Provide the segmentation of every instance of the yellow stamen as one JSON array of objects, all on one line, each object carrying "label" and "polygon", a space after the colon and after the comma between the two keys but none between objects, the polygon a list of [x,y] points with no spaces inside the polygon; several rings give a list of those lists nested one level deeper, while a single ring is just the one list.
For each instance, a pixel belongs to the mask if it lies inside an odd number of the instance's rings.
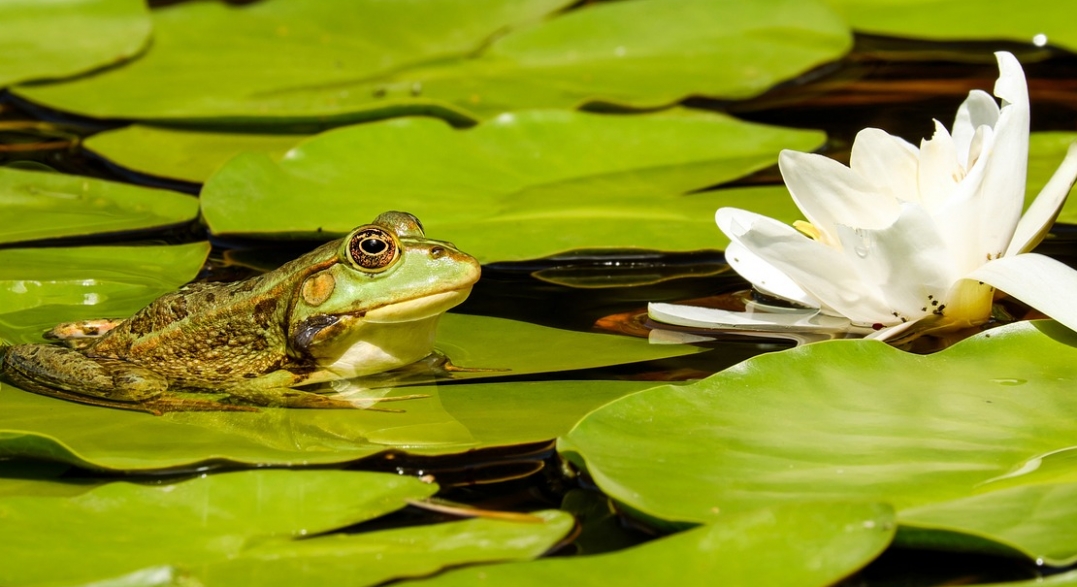
[{"label": "yellow stamen", "polygon": [[821,235],[819,230],[812,224],[806,221],[798,220],[793,222],[793,227],[798,231],[810,238],[817,241],[821,241]]}]

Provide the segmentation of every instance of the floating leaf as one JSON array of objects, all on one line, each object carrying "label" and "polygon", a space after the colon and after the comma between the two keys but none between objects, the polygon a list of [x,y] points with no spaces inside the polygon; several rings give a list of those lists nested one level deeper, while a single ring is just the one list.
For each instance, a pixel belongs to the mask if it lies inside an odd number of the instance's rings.
[{"label": "floating leaf", "polygon": [[149,486],[122,482],[109,483],[72,497],[36,496],[0,496],[0,533],[18,540],[0,540],[0,583],[11,585],[50,582],[72,583],[113,576],[154,565],[192,565],[232,559],[257,542],[315,534],[361,522],[404,507],[406,500],[430,496],[438,487],[399,475],[340,471],[290,471],[276,470],[219,474],[176,483]]},{"label": "floating leaf", "polygon": [[53,0],[48,2],[18,1],[0,2],[0,87],[23,81],[71,76],[95,68],[111,65],[131,57],[142,49],[149,37],[152,25],[145,3],[141,0]]},{"label": "floating leaf", "polygon": [[448,239],[483,261],[536,258],[576,248],[633,247],[685,250],[717,247],[724,243],[713,223],[713,209],[728,202],[752,204],[780,218],[798,219],[799,213],[783,188],[760,188],[747,192],[724,191],[679,195],[733,179],[773,164],[781,148],[813,149],[824,139],[820,133],[745,123],[722,115],[682,110],[635,116],[616,116],[556,111],[536,111],[507,115],[462,132],[433,119],[402,119],[333,130],[304,142],[278,162],[263,153],[248,153],[234,158],[209,180],[203,191],[203,213],[212,230],[217,234],[343,233],[390,207],[417,214],[432,237]]},{"label": "floating leaf", "polygon": [[27,171],[0,167],[0,207],[4,212],[5,221],[0,226],[0,243],[5,243],[71,236],[82,236],[97,233],[150,228],[193,221],[198,216],[198,203],[195,198],[166,190],[139,187],[121,183],[64,174]]},{"label": "floating leaf", "polygon": [[85,148],[120,166],[141,173],[171,179],[200,183],[204,182],[212,173],[237,154],[248,151],[265,152],[276,160],[309,135],[207,132],[136,125],[94,134],[82,143]]},{"label": "floating leaf", "polygon": [[[637,0],[586,6],[530,27],[521,26],[569,3],[562,0],[540,0],[475,4],[464,0],[429,0],[417,3],[341,2],[289,3],[276,0],[236,9],[208,3],[183,4],[154,11],[154,45],[143,58],[125,67],[66,83],[17,88],[19,95],[47,106],[91,116],[163,121],[294,122],[357,121],[406,114],[434,114],[459,122],[522,108],[568,108],[594,101],[645,107],[668,105],[696,93],[734,100],[759,94],[777,83],[845,54],[851,45],[850,33],[833,12],[819,1],[763,0],[750,3],[708,0]],[[170,92],[158,91],[161,76],[170,79]],[[494,33],[519,26],[519,30],[490,41]]]},{"label": "floating leaf", "polygon": [[569,532],[575,523],[571,515],[555,510],[534,513],[542,523],[534,523],[479,519],[349,535],[339,534],[299,541],[275,543],[250,549],[237,558],[191,569],[191,575],[208,587],[241,585],[284,586],[319,584],[355,587],[381,584],[389,580],[428,575],[447,567],[473,563],[532,559],[541,555]]},{"label": "floating leaf", "polygon": [[394,449],[416,455],[457,454],[480,448],[526,444],[550,440],[568,431],[580,417],[605,403],[653,385],[645,382],[589,381],[466,384],[410,387],[392,391],[380,390],[375,396],[427,393],[432,397],[395,403],[405,413],[389,413],[360,410],[309,410],[263,409],[258,412],[174,413],[159,417],[139,413],[82,405],[28,393],[7,384],[0,384],[0,457],[19,457],[68,463],[93,469],[149,470],[191,466],[221,460],[250,464],[295,465],[343,463]]},{"label": "floating leaf", "polygon": [[1077,32],[1070,24],[1073,17],[1071,6],[1051,0],[1032,0],[1022,3],[1019,10],[1011,3],[999,0],[825,0],[842,14],[853,28],[861,32],[901,37],[938,40],[976,40],[991,41],[1002,39],[1024,43],[1033,43],[1036,35],[1043,35],[1046,42],[1072,51],[1077,49]]},{"label": "floating leaf", "polygon": [[569,577],[574,586],[641,585],[675,584],[681,586],[741,585],[822,587],[834,584],[872,560],[889,544],[894,531],[893,512],[888,506],[868,503],[829,503],[785,505],[725,516],[708,525],[617,552],[585,557],[550,558],[533,562],[469,567],[448,572],[420,584],[434,586],[461,585],[502,585],[546,587],[562,583]]},{"label": "floating leaf", "polygon": [[[354,102],[371,102],[374,97],[352,95],[352,84],[414,64],[472,54],[504,29],[532,21],[567,4],[566,0],[507,0],[479,3],[463,0],[425,0],[403,3],[372,0],[303,2],[270,0],[242,6],[213,2],[192,2],[153,10],[154,43],[142,58],[123,67],[64,83],[21,87],[16,91],[34,101],[96,117],[132,119],[193,120],[216,118],[230,120],[307,119],[315,122],[355,112]],[[169,91],[161,91],[160,79],[168,79]]]},{"label": "floating leaf", "polygon": [[[625,398],[592,412],[560,441],[559,449],[587,469],[605,492],[643,514],[676,522],[706,522],[728,513],[784,502],[850,498],[892,502],[903,522],[908,511],[909,523],[987,537],[1058,565],[1077,561],[1077,536],[1067,529],[1077,524],[1077,513],[1067,504],[1037,501],[1032,486],[1052,482],[1061,496],[1073,493],[1061,471],[1077,475],[1077,459],[1057,459],[1053,479],[1026,475],[1050,455],[1077,447],[1077,396],[1073,392],[1077,354],[1077,334],[1053,322],[1023,322],[991,330],[931,356],[914,356],[873,341],[830,341],[757,357],[691,386],[654,388]],[[1056,540],[1046,552],[1043,539],[1029,539],[1031,526]],[[1021,518],[1022,526],[1004,523]],[[1012,488],[1030,486],[1025,494]]]},{"label": "floating leaf", "polygon": [[10,342],[40,342],[42,333],[59,322],[92,318],[123,317],[131,314],[162,294],[172,291],[193,278],[201,268],[210,248],[208,241],[172,246],[106,246],[0,250],[0,335]]}]

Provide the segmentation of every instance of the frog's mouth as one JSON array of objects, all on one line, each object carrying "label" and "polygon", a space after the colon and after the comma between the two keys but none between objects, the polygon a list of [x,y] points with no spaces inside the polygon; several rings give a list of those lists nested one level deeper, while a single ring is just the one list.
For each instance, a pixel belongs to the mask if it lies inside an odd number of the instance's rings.
[{"label": "frog's mouth", "polygon": [[470,285],[461,289],[446,291],[401,301],[365,311],[365,314],[357,314],[364,322],[379,324],[410,322],[427,319],[442,313],[466,300],[472,289]]}]

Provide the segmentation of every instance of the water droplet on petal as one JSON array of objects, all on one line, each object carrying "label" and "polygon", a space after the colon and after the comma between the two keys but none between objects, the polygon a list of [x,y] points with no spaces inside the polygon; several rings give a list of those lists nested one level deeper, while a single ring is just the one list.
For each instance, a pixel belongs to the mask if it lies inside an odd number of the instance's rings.
[{"label": "water droplet on petal", "polygon": [[858,257],[862,258],[866,258],[870,252],[867,247],[860,245],[854,246],[854,251]]}]

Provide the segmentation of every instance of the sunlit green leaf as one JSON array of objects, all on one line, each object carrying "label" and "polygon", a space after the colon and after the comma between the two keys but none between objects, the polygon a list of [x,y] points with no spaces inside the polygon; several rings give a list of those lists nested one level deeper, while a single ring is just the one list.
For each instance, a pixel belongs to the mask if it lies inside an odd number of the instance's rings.
[{"label": "sunlit green leaf", "polygon": [[664,585],[695,586],[731,585],[824,587],[833,584],[874,559],[889,543],[894,532],[893,512],[888,506],[868,503],[830,503],[785,505],[725,516],[708,525],[618,552],[592,556],[543,559],[535,562],[470,567],[448,572],[420,584],[425,585],[501,585],[545,587],[563,583],[569,577],[572,585],[583,587],[617,585],[635,586]]},{"label": "sunlit green leaf", "polygon": [[143,0],[51,0],[47,2],[9,0],[0,3],[0,87],[23,81],[66,77],[92,69],[112,65],[131,57],[142,49],[151,34],[151,21]]},{"label": "sunlit green leaf", "polygon": [[356,410],[309,410],[265,409],[255,413],[217,412],[171,413],[161,417],[73,403],[24,392],[8,384],[0,384],[0,457],[21,457],[70,463],[89,468],[139,470],[187,466],[221,459],[243,463],[286,465],[342,463],[395,449],[412,454],[429,455],[462,453],[477,448],[525,444],[550,440],[568,431],[584,414],[612,400],[654,385],[646,382],[583,381],[467,384],[410,387],[371,395],[428,394],[432,397],[392,403],[403,414]]},{"label": "sunlit green leaf", "polygon": [[1001,39],[1032,44],[1036,35],[1043,35],[1046,42],[1072,51],[1077,49],[1077,33],[1071,25],[1073,15],[1071,5],[1050,0],[1032,0],[1022,3],[1018,10],[1013,3],[999,0],[825,0],[844,16],[852,27],[860,32],[918,39],[949,40],[980,40],[989,41]]},{"label": "sunlit green leaf", "polygon": [[536,111],[504,116],[468,130],[455,130],[438,120],[413,118],[354,126],[325,133],[303,143],[278,162],[261,152],[237,156],[210,179],[203,190],[203,211],[210,228],[218,234],[343,233],[388,209],[406,210],[420,217],[431,237],[450,240],[482,261],[530,259],[576,248],[631,247],[671,250],[714,248],[725,244],[713,223],[713,210],[729,201],[748,204],[779,218],[798,218],[797,210],[782,188],[765,188],[747,192],[684,193],[727,181],[773,164],[781,148],[812,150],[824,139],[820,133],[749,124],[716,114],[679,110],[638,116],[616,116],[554,111]]},{"label": "sunlit green leaf", "polygon": [[235,559],[191,569],[191,574],[207,587],[243,585],[286,586],[319,584],[357,587],[380,584],[388,580],[428,575],[446,567],[470,563],[525,560],[540,556],[573,528],[573,517],[556,509],[535,513],[543,523],[533,523],[478,519],[351,535],[338,534],[306,540],[271,544],[250,549]]},{"label": "sunlit green leaf", "polygon": [[[901,521],[908,511],[910,523],[987,537],[1058,565],[1077,559],[1077,535],[1068,529],[1077,524],[1077,513],[1064,496],[1076,491],[1060,484],[1074,482],[1059,472],[1072,473],[1077,459],[1048,456],[1068,453],[1077,443],[1077,397],[1074,393],[1077,334],[1053,322],[1025,322],[991,330],[934,355],[918,357],[872,341],[832,341],[757,357],[691,386],[654,388],[625,398],[593,412],[560,442],[559,448],[587,469],[605,492],[645,515],[680,522],[705,522],[728,513],[788,501],[858,498],[893,503]],[[1041,462],[1052,461],[1052,475],[1030,475]],[[1041,489],[1053,499],[1037,499],[1037,485],[1051,483],[1059,486]],[[1044,535],[1053,538],[1046,551]]]},{"label": "sunlit green leaf", "polygon": [[149,228],[192,221],[198,216],[198,203],[195,198],[166,190],[154,189],[72,175],[26,171],[0,167],[0,206],[5,221],[0,225],[0,244],[13,242]]},{"label": "sunlit green leaf", "polygon": [[257,543],[315,534],[367,520],[404,507],[406,499],[429,497],[438,487],[399,475],[340,471],[290,471],[276,470],[218,474],[164,485],[143,485],[114,481],[73,497],[35,496],[0,496],[0,533],[9,538],[0,542],[0,584],[13,585],[61,581],[70,583],[109,577],[155,565],[190,565],[232,559]]},{"label": "sunlit green leaf", "polygon": [[[352,86],[372,76],[383,75],[414,64],[472,54],[505,28],[527,23],[567,4],[566,0],[506,0],[478,3],[467,0],[421,0],[410,2],[348,1],[291,2],[283,0],[269,0],[244,6],[215,2],[186,2],[153,10],[154,43],[142,58],[126,66],[65,83],[21,87],[17,91],[30,99],[62,109],[98,117],[184,120],[218,118],[233,120],[304,119],[319,122],[356,111],[354,102],[369,103],[375,98],[354,95]],[[162,91],[160,79],[168,79],[168,91]]]},{"label": "sunlit green leaf", "polygon": [[59,322],[95,318],[124,317],[133,313],[157,297],[175,289],[193,278],[201,268],[210,248],[206,241],[173,246],[107,246],[0,250],[0,336],[13,343],[41,341],[41,334]]},{"label": "sunlit green leaf", "polygon": [[265,152],[276,159],[309,135],[295,134],[273,134],[206,132],[139,125],[131,126],[95,134],[82,143],[85,148],[120,166],[140,173],[173,179],[202,183],[216,170],[234,156],[245,151]]}]

